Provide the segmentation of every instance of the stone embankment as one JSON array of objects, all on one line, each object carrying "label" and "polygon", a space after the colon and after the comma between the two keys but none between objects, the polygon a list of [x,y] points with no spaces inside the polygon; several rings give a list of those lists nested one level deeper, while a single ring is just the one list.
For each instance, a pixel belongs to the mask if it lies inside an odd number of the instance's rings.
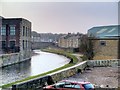
[{"label": "stone embankment", "polygon": [[[89,61],[85,61],[71,67],[58,71],[47,75],[48,76],[49,76],[53,79],[49,80],[49,84],[51,80],[51,84],[53,82],[57,82],[64,79],[68,78],[75,75],[79,73],[83,73],[85,71],[87,67],[112,67],[110,66],[115,67],[116,67],[120,64],[118,63],[120,60],[93,60],[95,61],[91,60]],[[27,82],[28,81],[19,84],[19,82],[16,86],[15,84],[14,87],[26,87],[30,88],[35,87],[33,88],[37,87],[41,86],[41,87],[46,83],[48,82],[46,81],[41,81],[41,76],[40,79],[38,77],[36,81],[36,79],[30,80]]]},{"label": "stone embankment", "polygon": [[10,65],[22,62],[26,60],[30,60],[31,58],[32,57],[28,57],[26,53],[26,55],[24,55],[20,53],[13,53],[9,54],[4,54],[0,55],[0,67],[4,67]]}]

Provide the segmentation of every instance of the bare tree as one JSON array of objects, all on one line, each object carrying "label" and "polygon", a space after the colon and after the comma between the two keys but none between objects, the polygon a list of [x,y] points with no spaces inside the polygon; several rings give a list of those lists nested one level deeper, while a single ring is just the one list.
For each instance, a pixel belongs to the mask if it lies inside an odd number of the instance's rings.
[{"label": "bare tree", "polygon": [[92,42],[92,38],[91,40],[87,35],[83,35],[81,39],[80,49],[80,53],[83,53],[84,54],[84,58],[89,60],[93,59],[94,54],[93,51],[93,46],[94,42]]}]

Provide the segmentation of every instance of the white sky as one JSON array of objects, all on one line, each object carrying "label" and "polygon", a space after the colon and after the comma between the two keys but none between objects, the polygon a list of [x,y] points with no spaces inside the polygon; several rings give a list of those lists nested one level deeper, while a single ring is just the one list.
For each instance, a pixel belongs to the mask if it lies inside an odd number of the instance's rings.
[{"label": "white sky", "polygon": [[32,22],[32,30],[35,31],[42,33],[50,32],[53,33],[60,33],[77,32],[86,33],[88,29],[89,29],[95,26],[107,25],[111,25],[118,24],[118,0],[98,0],[98,2],[94,1],[96,0],[90,0],[88,3],[88,0],[74,0],[74,3],[73,0],[61,0],[63,2],[59,2],[61,1],[59,0],[44,0],[44,3],[43,0],[35,0],[32,2],[33,0],[2,0],[2,12],[0,12],[0,16],[1,15],[6,18],[8,17],[12,17],[25,18]]},{"label": "white sky", "polygon": [[0,0],[3,2],[119,2],[120,0]]}]

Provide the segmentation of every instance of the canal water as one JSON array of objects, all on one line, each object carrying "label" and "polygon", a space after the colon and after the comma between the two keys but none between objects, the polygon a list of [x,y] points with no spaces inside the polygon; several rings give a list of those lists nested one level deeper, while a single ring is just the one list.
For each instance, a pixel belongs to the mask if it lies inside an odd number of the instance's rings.
[{"label": "canal water", "polygon": [[45,52],[43,52],[39,50],[35,50],[35,53],[37,53],[36,55],[32,56],[32,59],[27,61],[23,62],[22,63],[9,66],[2,68],[0,68],[0,70],[2,73],[0,76],[0,86],[4,84],[10,83],[12,82],[26,78],[30,76],[38,75],[39,74],[52,70],[65,65],[66,64],[70,61],[69,59],[63,56],[51,53]]}]

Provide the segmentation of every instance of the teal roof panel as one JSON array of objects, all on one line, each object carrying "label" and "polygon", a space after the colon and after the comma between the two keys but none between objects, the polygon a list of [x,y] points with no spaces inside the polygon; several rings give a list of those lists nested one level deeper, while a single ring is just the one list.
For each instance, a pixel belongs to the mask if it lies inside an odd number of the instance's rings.
[{"label": "teal roof panel", "polygon": [[102,38],[116,38],[120,37],[120,25],[115,25],[113,26],[104,26],[94,27],[88,30],[88,37]]}]

